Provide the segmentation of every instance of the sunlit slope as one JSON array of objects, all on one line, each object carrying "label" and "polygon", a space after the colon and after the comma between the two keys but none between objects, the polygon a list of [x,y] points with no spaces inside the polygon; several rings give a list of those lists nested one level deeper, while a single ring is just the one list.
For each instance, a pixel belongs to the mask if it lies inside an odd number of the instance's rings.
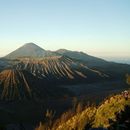
[{"label": "sunlit slope", "polygon": [[61,97],[61,98],[65,95],[69,94],[69,93],[66,89],[62,88],[49,86],[43,83],[45,82],[41,80],[34,76],[30,73],[24,70],[8,69],[9,70],[5,70],[0,73],[0,99],[3,100],[16,100],[33,99],[37,99],[52,98]]},{"label": "sunlit slope", "polygon": [[63,123],[63,122],[60,124],[59,125],[56,129],[54,127],[53,130],[83,130],[88,126],[86,125],[91,126],[92,121],[93,123],[95,112],[96,114],[96,108],[94,107],[90,107],[86,109],[83,111],[78,113],[67,121]]},{"label": "sunlit slope", "polygon": [[[84,110],[80,111],[75,111],[77,112],[73,115],[73,110],[72,113],[67,112],[62,115],[60,119],[55,122],[54,123],[54,124],[50,126],[43,123],[41,123],[39,127],[35,130],[50,130],[48,129],[55,130],[87,130],[90,128],[110,128],[115,123],[115,127],[119,127],[117,126],[116,125],[120,125],[120,123],[118,121],[118,114],[125,113],[126,111],[126,107],[130,109],[130,95],[128,99],[124,98],[125,97],[120,94],[114,96],[112,96],[104,101],[101,105],[97,106],[93,107],[95,106],[86,107]],[[129,120],[126,118],[130,116],[126,114],[127,117],[123,117],[123,118]],[[79,109],[77,106],[77,110]],[[122,118],[120,115],[120,119]],[[71,116],[72,114],[73,116]],[[70,115],[70,119],[69,117]],[[67,121],[66,119],[67,117]],[[124,123],[123,121],[122,123]],[[113,124],[112,123],[113,121]]]},{"label": "sunlit slope", "polygon": [[103,73],[100,72],[96,70],[91,69],[79,62],[67,57],[63,56],[52,56],[54,57],[38,58],[40,59],[32,58],[22,58],[18,59],[18,60],[14,66],[15,69],[22,70],[26,70],[33,74],[35,76],[40,77],[38,78],[53,79],[68,79],[72,80],[79,79],[94,79],[107,78],[108,76]]},{"label": "sunlit slope", "polygon": [[32,81],[35,79],[34,76],[24,71],[17,70],[11,69],[7,70],[5,70],[0,73],[0,87],[1,95],[1,99],[7,100],[22,99],[31,98],[37,95],[38,94],[38,90],[37,90],[35,85],[32,84],[34,83],[29,81],[33,80]]},{"label": "sunlit slope", "polygon": [[114,122],[118,121],[116,119],[118,118],[116,117],[117,115],[118,114],[125,110],[125,107],[128,106],[130,107],[130,96],[128,100],[127,100],[121,95],[117,95],[115,96],[114,96],[108,99],[103,103],[102,104],[97,110],[95,117],[94,124],[93,122],[93,127],[101,127],[101,126],[106,128],[110,127],[112,121]]}]

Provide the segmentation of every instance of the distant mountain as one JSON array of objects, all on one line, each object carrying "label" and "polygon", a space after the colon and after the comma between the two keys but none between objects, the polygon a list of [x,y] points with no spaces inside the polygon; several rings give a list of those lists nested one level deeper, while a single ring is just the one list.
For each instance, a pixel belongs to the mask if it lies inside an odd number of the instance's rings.
[{"label": "distant mountain", "polygon": [[[96,79],[91,75],[95,74],[97,76],[101,77],[100,74],[107,75],[111,78],[115,78],[114,79],[118,78],[122,79],[126,73],[130,73],[130,65],[122,64],[111,62],[109,62],[99,58],[91,56],[83,52],[73,51],[62,49],[55,51],[54,52],[45,50],[38,46],[33,43],[28,43],[23,46],[9,54],[2,59],[0,59],[0,71],[3,69],[13,67],[15,66],[16,68],[25,69],[32,73],[32,74],[43,78],[56,79],[76,79],[80,77],[80,78],[84,79],[85,76],[88,81],[90,76],[91,78]],[[15,64],[20,63],[17,65]],[[17,60],[16,62],[14,61]],[[70,61],[72,62],[67,62]],[[74,65],[77,64],[79,65]]]},{"label": "distant mountain", "polygon": [[108,62],[102,59],[95,57],[89,55],[85,53],[76,51],[72,51],[64,49],[62,49],[55,51],[54,52],[45,50],[33,43],[28,43],[26,44],[12,52],[3,58],[10,59],[15,59],[23,57],[39,58],[41,58],[51,56],[65,56],[78,60],[82,61],[87,63],[88,66],[96,66],[94,65],[99,66],[105,64],[109,63]]},{"label": "distant mountain", "polygon": [[62,55],[67,56],[71,58],[79,60],[84,62],[88,64],[87,65],[92,67],[93,66],[101,66],[105,64],[106,64],[110,63],[102,59],[92,56],[89,55],[83,52],[73,51],[68,50],[64,49],[60,49],[56,51],[56,53]]},{"label": "distant mountain", "polygon": [[[84,65],[91,69],[95,70],[101,73],[103,73],[109,75],[109,77],[116,78],[118,77],[123,78],[126,73],[130,73],[130,65],[114,63],[115,62],[109,62],[104,60],[87,54],[83,52],[73,51],[62,49],[55,51],[54,52],[45,50],[38,46],[33,43],[28,43],[23,46],[9,54],[2,59],[0,59],[0,71],[5,68],[9,68],[9,65],[11,68],[13,64],[16,65],[12,59],[17,59],[17,60],[22,62],[23,59],[25,67],[25,68],[27,68],[26,66],[30,65],[31,67],[32,62],[31,61],[35,59],[35,65],[32,66],[31,71],[31,72],[34,70],[33,74],[37,72],[37,75],[39,75],[45,78],[49,76],[54,78],[54,77],[58,79],[60,74],[61,75],[60,78],[67,77],[75,78],[74,77],[81,74],[75,74],[75,72],[72,74],[67,70],[69,72],[64,72],[64,75],[62,71],[65,71],[66,66],[62,63],[64,62],[59,62],[60,60],[62,61],[63,57],[67,59],[68,58],[74,62],[77,62]],[[37,70],[40,68],[36,67],[40,65],[36,65],[36,60],[39,62],[39,59],[43,59],[43,61],[45,66],[41,71],[35,72],[35,69],[37,68]],[[32,57],[32,60],[27,61],[27,63],[25,63],[25,58],[29,58],[30,60]],[[84,74],[86,76],[84,73],[85,73],[85,71],[83,72],[81,71],[81,67],[79,72]],[[87,77],[89,77],[90,73],[88,74],[87,72]],[[19,68],[24,69],[21,66],[17,68]],[[69,66],[69,70],[71,66],[72,69],[72,65]],[[43,75],[45,74],[46,76],[44,77]],[[41,64],[42,61],[40,61],[40,64]],[[73,66],[73,70],[75,71],[74,68]],[[58,57],[62,57],[62,58],[58,58]],[[47,73],[45,73],[46,71],[47,69]],[[57,62],[57,64],[54,63]],[[43,64],[41,65],[42,67],[43,65]],[[45,67],[46,69],[46,70],[44,69]],[[73,76],[74,73],[75,76]],[[84,78],[81,76],[80,76],[80,77]],[[46,57],[46,61],[45,59]],[[59,67],[60,65],[60,69]],[[57,70],[58,68],[58,72]]]},{"label": "distant mountain", "polygon": [[113,62],[109,62],[105,60],[95,57],[89,55],[83,52],[72,51],[64,49],[59,49],[61,50],[57,50],[56,53],[66,56],[68,56],[69,57],[77,60],[83,64],[88,66],[89,68],[94,69],[95,69],[108,75],[113,79],[113,78],[116,79],[118,78],[123,79],[124,76],[125,78],[126,73],[130,73],[130,65],[126,64],[119,63]]},{"label": "distant mountain", "polygon": [[91,82],[96,81],[105,80],[109,78],[109,75],[106,74],[101,71],[99,71],[96,69],[89,68],[84,62],[82,58],[85,54],[81,55],[81,60],[78,56],[80,52],[75,52],[75,54],[77,54],[78,59],[75,58],[68,55],[65,55],[58,52],[55,52],[47,51],[41,48],[33,43],[28,43],[14,51],[3,58],[0,59],[0,95],[2,100],[14,100],[19,99],[17,100],[30,99],[37,99],[51,97],[62,97],[65,95],[73,95],[68,89],[62,88],[57,87],[57,85],[74,83],[87,82]]},{"label": "distant mountain", "polygon": [[10,59],[15,59],[21,57],[33,57],[37,58],[47,56],[54,55],[56,54],[50,51],[47,51],[45,50],[33,43],[28,43],[26,44],[12,52],[3,58]]}]

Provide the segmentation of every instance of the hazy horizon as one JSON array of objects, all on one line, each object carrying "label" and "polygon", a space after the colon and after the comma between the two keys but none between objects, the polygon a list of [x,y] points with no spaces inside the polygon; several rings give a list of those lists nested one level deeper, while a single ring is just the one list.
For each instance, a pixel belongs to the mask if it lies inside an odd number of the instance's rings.
[{"label": "hazy horizon", "polygon": [[0,42],[0,57],[4,56],[9,53],[13,51],[23,45],[24,43],[33,42],[45,49],[54,51],[62,48],[75,51],[82,51],[88,54],[108,60],[117,61],[124,61],[123,63],[130,59],[130,12],[130,1],[128,0],[125,1],[121,0],[97,0],[99,1],[91,0],[68,0],[64,1],[58,0],[53,1],[53,0],[48,1],[44,0],[27,0],[19,1],[15,0],[9,1],[5,0],[0,2],[0,14],[1,18],[0,25],[1,30],[0,33],[1,37]]}]

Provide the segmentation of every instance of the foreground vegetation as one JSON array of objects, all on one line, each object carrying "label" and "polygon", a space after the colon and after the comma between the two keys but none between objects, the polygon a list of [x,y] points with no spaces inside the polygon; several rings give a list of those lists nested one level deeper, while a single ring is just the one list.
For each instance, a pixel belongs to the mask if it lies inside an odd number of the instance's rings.
[{"label": "foreground vegetation", "polygon": [[127,128],[130,123],[129,115],[130,107],[130,97],[128,94],[128,98],[124,97],[122,94],[118,94],[110,97],[106,99],[98,106],[88,106],[83,108],[81,104],[78,104],[76,108],[67,112],[66,112],[58,119],[54,121],[53,120],[54,115],[52,111],[47,111],[46,117],[46,121],[42,122],[40,122],[40,125],[34,130],[87,130],[90,128],[107,128],[111,130],[121,129],[119,128],[121,127],[125,127],[127,130]]}]

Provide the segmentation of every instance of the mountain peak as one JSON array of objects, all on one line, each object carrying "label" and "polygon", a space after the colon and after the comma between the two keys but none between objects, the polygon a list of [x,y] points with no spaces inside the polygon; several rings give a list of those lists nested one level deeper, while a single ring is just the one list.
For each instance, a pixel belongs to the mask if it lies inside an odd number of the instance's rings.
[{"label": "mountain peak", "polygon": [[37,45],[33,43],[27,43],[25,44],[19,48],[12,52],[6,56],[5,57],[5,58],[10,59],[15,59],[21,57],[44,57],[46,54],[47,53],[46,50],[43,49]]},{"label": "mountain peak", "polygon": [[25,45],[37,45],[35,43],[31,42],[27,43],[23,44]]},{"label": "mountain peak", "polygon": [[33,49],[31,48],[37,49],[41,49],[45,51],[45,50],[36,44],[32,42],[28,43],[26,43],[21,47],[19,48],[25,47],[23,48]]},{"label": "mountain peak", "polygon": [[53,56],[58,55],[54,52],[53,52],[45,50],[34,43],[30,42],[31,43],[27,43],[22,46],[9,54],[4,57],[4,58],[9,59],[26,58],[24,57],[37,58],[41,58],[47,56]]},{"label": "mountain peak", "polygon": [[[39,47],[38,45],[32,42],[28,42],[30,43],[26,43],[22,46],[32,46]],[[41,48],[42,47],[40,47],[40,48]]]}]

